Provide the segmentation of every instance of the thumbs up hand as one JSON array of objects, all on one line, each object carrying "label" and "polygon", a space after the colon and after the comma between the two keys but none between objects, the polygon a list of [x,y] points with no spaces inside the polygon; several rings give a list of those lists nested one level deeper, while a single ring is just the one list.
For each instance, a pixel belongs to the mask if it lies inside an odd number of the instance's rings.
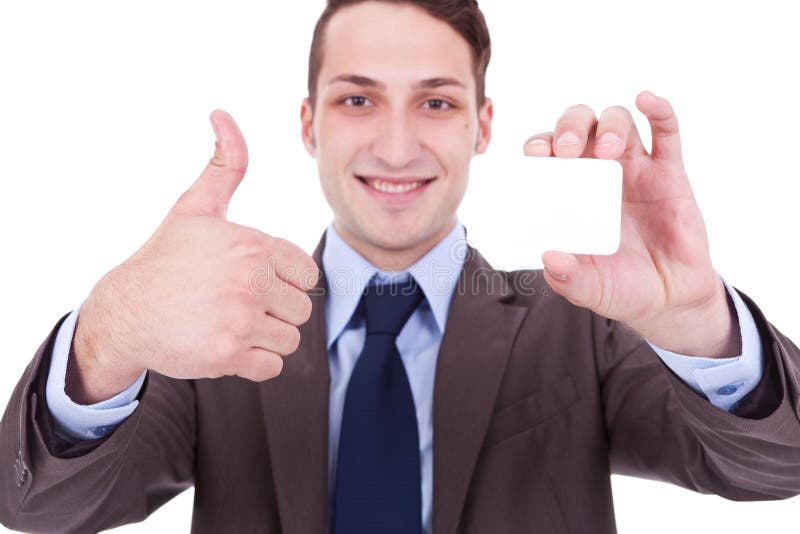
[{"label": "thumbs up hand", "polygon": [[[150,238],[128,259],[110,271],[95,286],[83,306],[74,337],[75,364],[67,378],[67,393],[76,401],[84,404],[109,398],[127,387],[147,368],[174,378],[213,378],[234,374],[257,382],[278,376],[285,356],[295,351],[301,338],[297,327],[310,319],[311,301],[305,292],[314,287],[320,273],[312,258],[292,243],[226,220],[228,203],[247,170],[248,156],[244,137],[229,114],[216,110],[210,117],[216,136],[215,152],[205,170],[175,204]],[[252,287],[253,272],[259,275],[258,288]]]}]

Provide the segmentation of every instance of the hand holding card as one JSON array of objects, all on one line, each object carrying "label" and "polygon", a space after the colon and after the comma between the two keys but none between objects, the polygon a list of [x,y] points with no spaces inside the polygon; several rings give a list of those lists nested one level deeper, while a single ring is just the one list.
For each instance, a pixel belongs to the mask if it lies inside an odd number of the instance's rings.
[{"label": "hand holding card", "polygon": [[714,357],[735,356],[739,343],[739,334],[722,280],[712,265],[705,225],[683,164],[678,122],[670,102],[645,90],[637,96],[636,105],[649,121],[653,140],[650,152],[644,147],[630,112],[622,106],[609,107],[597,118],[589,106],[575,105],[564,110],[553,131],[534,135],[524,146],[526,155],[563,158],[595,158],[620,162],[623,172],[620,247],[613,255],[593,255],[564,250],[551,250],[544,253],[545,278],[554,290],[576,305],[588,308],[603,316],[623,322],[657,345],[681,354]]}]

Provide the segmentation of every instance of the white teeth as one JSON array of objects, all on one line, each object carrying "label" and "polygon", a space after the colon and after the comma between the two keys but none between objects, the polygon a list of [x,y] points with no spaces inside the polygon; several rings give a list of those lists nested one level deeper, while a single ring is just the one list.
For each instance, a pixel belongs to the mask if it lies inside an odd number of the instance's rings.
[{"label": "white teeth", "polygon": [[397,184],[377,179],[367,179],[367,183],[373,188],[383,192],[399,194],[400,193],[404,193],[418,188],[424,184],[424,181],[408,182],[407,183]]}]

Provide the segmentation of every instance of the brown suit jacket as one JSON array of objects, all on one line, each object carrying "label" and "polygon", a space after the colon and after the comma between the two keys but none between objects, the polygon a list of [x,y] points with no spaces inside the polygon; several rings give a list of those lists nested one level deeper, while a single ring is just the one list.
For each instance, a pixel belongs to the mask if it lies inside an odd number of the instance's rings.
[{"label": "brown suit jacket", "polygon": [[[800,350],[768,322],[747,295],[741,295],[755,316],[765,351],[765,377],[733,415],[715,407],[673,375],[641,337],[620,324],[573,305],[547,288],[540,271],[498,272],[471,248],[453,297],[437,365],[434,390],[433,533],[614,533],[615,527],[610,478],[612,472],[666,481],[703,493],[712,492],[734,500],[779,499],[800,493],[800,425],[798,421],[798,393],[800,389]],[[324,276],[312,294],[313,315],[301,329],[303,339],[278,378],[260,384],[236,377],[180,381],[150,371],[140,394],[140,406],[113,433],[99,440],[69,444],[57,439],[45,400],[45,384],[53,342],[63,316],[37,352],[14,391],[0,425],[0,520],[11,528],[40,532],[92,532],[142,520],[178,492],[195,485],[192,533],[249,532],[300,534],[322,533],[326,522],[329,370],[325,348]],[[319,265],[324,240],[313,254]]]}]

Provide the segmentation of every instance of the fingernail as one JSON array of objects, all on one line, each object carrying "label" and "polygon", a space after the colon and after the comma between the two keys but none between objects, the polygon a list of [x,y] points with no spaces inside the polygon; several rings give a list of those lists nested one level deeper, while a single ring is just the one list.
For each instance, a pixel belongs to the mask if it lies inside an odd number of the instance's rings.
[{"label": "fingernail", "polygon": [[598,142],[599,146],[608,146],[616,144],[621,141],[621,138],[613,132],[607,132],[601,136]]},{"label": "fingernail", "polygon": [[551,276],[552,276],[558,280],[562,281],[566,281],[568,278],[567,274],[562,274],[554,272],[548,268],[546,266],[545,268],[549,274],[550,272]]},{"label": "fingernail", "polygon": [[580,144],[580,139],[575,133],[571,132],[565,132],[558,137],[557,144],[560,146],[572,146]]},{"label": "fingernail", "polygon": [[524,148],[525,154],[529,156],[549,156],[551,152],[550,147],[550,143],[544,139],[539,138],[537,139],[532,139],[527,142]]}]

